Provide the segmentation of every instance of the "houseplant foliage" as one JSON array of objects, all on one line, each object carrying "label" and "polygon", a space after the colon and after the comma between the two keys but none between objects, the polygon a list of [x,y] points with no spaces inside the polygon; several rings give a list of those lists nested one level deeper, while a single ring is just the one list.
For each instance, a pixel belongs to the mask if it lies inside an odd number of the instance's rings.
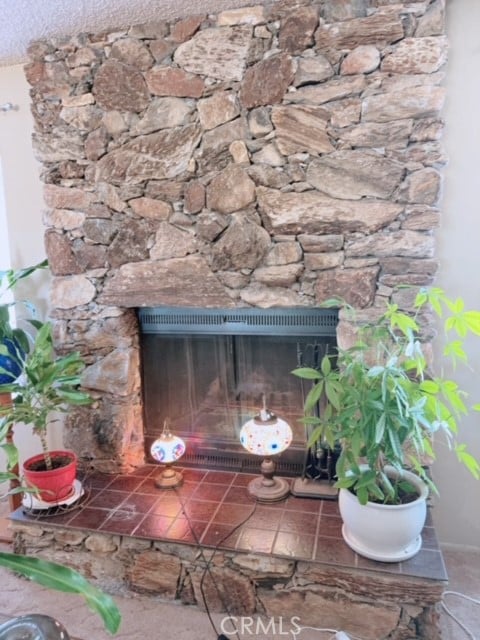
[{"label": "houseplant foliage", "polygon": [[[65,412],[70,405],[82,405],[91,403],[90,395],[80,389],[81,375],[85,365],[79,353],[73,352],[64,356],[56,356],[53,344],[51,323],[34,322],[37,330],[31,351],[22,358],[22,375],[13,382],[0,385],[0,393],[11,393],[13,397],[11,406],[0,410],[0,438],[6,437],[8,430],[18,423],[30,424],[34,433],[39,436],[42,447],[45,470],[52,470],[53,464],[47,441],[47,431],[49,420],[53,413]],[[10,469],[19,460],[14,447],[7,449],[8,465]]]},{"label": "houseplant foliage", "polygon": [[[30,345],[29,338],[27,332],[20,328],[13,328],[10,322],[10,307],[15,303],[11,302],[1,302],[2,299],[8,291],[14,288],[19,281],[26,278],[38,270],[47,268],[48,264],[46,259],[32,266],[17,270],[10,269],[0,272],[0,384],[12,382],[20,375],[24,356],[29,351]],[[24,303],[30,308],[29,303]]]},{"label": "houseplant foliage", "polygon": [[[435,459],[434,445],[442,437],[457,457],[478,480],[480,476],[480,465],[459,439],[459,422],[471,409],[479,411],[480,405],[467,406],[467,394],[443,370],[444,365],[454,372],[457,365],[469,365],[464,343],[468,335],[480,336],[480,312],[465,309],[463,300],[449,298],[441,288],[421,288],[416,296],[413,315],[403,312],[394,304],[387,302],[385,310],[377,322],[359,327],[354,344],[344,349],[339,348],[335,354],[324,356],[318,369],[300,368],[293,371],[294,375],[312,381],[312,387],[306,399],[304,422],[312,428],[309,446],[321,440],[332,447],[339,442],[342,448],[336,467],[336,486],[354,493],[363,506],[368,502],[396,505],[411,499],[416,490],[406,480],[403,470],[409,469],[421,478],[435,491],[435,487],[425,468],[425,461]],[[442,362],[433,371],[426,356],[422,336],[422,315],[431,310],[436,314],[447,336]],[[326,306],[340,306],[347,315],[355,312],[339,300],[328,300]],[[315,415],[318,402],[324,407],[320,415]],[[394,480],[387,469],[392,468],[398,472]]]},{"label": "houseplant foliage", "polygon": [[[56,357],[54,350],[50,323],[42,323],[35,319],[30,319],[32,332],[11,327],[9,309],[12,303],[2,303],[0,307],[0,394],[12,395],[12,403],[0,404],[0,447],[6,455],[6,470],[0,470],[0,484],[19,479],[15,472],[18,462],[18,451],[11,437],[12,427],[19,422],[32,426],[33,432],[39,436],[47,461],[49,457],[46,437],[49,415],[53,412],[65,411],[72,404],[84,404],[91,401],[89,395],[79,389],[81,372],[85,366],[78,352]],[[78,572],[68,567],[42,559],[8,552],[0,552],[0,565],[19,573],[48,588],[83,596],[88,606],[101,617],[107,630],[113,634],[118,630],[121,619],[120,613],[112,598],[91,584]],[[18,281],[47,266],[47,261],[24,269],[0,272],[1,293],[13,288]],[[24,492],[26,488],[21,485],[6,492]]]}]

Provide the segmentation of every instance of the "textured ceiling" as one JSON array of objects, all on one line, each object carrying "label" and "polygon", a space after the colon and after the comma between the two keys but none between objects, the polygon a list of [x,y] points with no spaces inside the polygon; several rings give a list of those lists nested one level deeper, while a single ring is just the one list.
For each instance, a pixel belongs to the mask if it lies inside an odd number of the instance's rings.
[{"label": "textured ceiling", "polygon": [[226,9],[260,3],[247,0],[90,0],[0,0],[0,66],[18,64],[26,61],[26,49],[30,41],[46,37],[76,34],[82,32],[97,32],[107,29],[120,28],[152,20],[169,20],[187,15],[211,13]]}]

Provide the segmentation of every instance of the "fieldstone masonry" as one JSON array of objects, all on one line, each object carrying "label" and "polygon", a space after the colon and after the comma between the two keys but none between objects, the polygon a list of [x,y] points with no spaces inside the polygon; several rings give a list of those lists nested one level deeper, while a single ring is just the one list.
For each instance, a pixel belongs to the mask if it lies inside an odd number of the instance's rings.
[{"label": "fieldstone masonry", "polygon": [[35,154],[42,164],[45,187],[45,245],[54,277],[52,299],[56,341],[60,349],[79,349],[88,361],[84,382],[96,397],[96,405],[73,412],[66,423],[66,444],[101,471],[127,471],[143,462],[144,455],[137,329],[134,308],[143,305],[218,307],[316,306],[333,293],[371,315],[386,296],[408,306],[412,295],[393,291],[399,282],[419,286],[431,283],[436,272],[433,231],[439,222],[440,168],[446,161],[441,147],[444,64],[447,56],[443,0],[282,0],[209,15],[197,15],[169,23],[161,21],[102,34],[84,34],[32,43],[25,75],[31,85]]},{"label": "fieldstone masonry", "polygon": [[[442,581],[370,571],[250,553],[239,553],[204,549],[202,556],[196,546],[146,540],[124,536],[85,532],[37,523],[13,522],[16,551],[66,564],[81,571],[83,575],[111,593],[133,594],[141,593],[204,608],[206,602],[210,611],[225,612],[232,616],[264,616],[265,620],[282,618],[287,621],[296,616],[303,626],[352,629],[364,640],[412,640],[416,638],[427,640],[441,640],[438,628],[438,605],[445,585]],[[281,635],[290,635],[287,629]]]}]

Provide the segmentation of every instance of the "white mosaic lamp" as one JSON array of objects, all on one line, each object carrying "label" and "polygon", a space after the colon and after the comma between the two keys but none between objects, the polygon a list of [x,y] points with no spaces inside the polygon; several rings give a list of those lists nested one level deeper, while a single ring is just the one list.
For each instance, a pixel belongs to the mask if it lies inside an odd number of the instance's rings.
[{"label": "white mosaic lamp", "polygon": [[264,457],[260,468],[262,475],[250,482],[248,486],[248,492],[260,502],[275,502],[283,499],[289,494],[290,488],[288,481],[275,476],[275,463],[271,457],[284,451],[290,446],[292,439],[292,431],[290,425],[284,420],[278,417],[266,408],[264,396],[263,408],[258,415],[246,422],[242,427],[240,433],[240,442],[247,451],[253,454]]},{"label": "white mosaic lamp", "polygon": [[168,421],[165,419],[162,433],[159,438],[155,440],[151,446],[150,451],[152,456],[156,461],[165,465],[164,469],[155,477],[155,485],[160,488],[172,488],[180,485],[183,481],[183,475],[179,472],[174,470],[172,465],[184,455],[186,449],[184,441],[179,437],[172,434],[168,425]]}]

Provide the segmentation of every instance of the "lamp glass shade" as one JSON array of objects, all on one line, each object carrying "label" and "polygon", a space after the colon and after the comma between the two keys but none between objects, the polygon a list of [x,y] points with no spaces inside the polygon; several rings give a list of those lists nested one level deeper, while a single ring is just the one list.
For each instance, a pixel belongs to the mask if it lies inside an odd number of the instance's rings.
[{"label": "lamp glass shade", "polygon": [[292,431],[290,425],[285,421],[277,417],[263,421],[260,416],[249,420],[242,426],[240,433],[240,442],[247,451],[253,454],[261,456],[271,456],[283,452],[290,446],[292,439]]},{"label": "lamp glass shade", "polygon": [[183,456],[185,452],[185,442],[179,437],[168,433],[164,433],[152,443],[150,451],[153,458],[158,462],[169,464],[175,462]]}]

